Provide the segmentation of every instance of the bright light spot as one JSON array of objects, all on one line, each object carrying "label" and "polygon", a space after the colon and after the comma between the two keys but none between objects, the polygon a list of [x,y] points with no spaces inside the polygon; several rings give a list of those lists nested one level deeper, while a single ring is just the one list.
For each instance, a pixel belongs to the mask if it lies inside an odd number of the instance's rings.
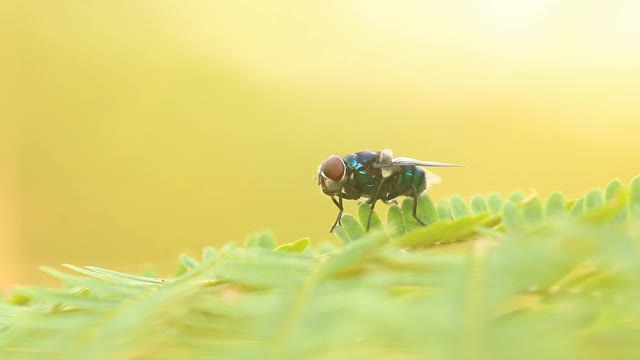
[{"label": "bright light spot", "polygon": [[546,11],[548,7],[548,0],[489,0],[480,2],[493,14],[498,17],[496,21],[506,20],[510,18],[515,19],[529,18],[538,16]]},{"label": "bright light spot", "polygon": [[521,44],[537,40],[544,35],[550,24],[549,7],[549,0],[484,0],[476,3],[478,12],[476,18],[483,30],[490,32],[494,38],[495,37],[499,40],[506,40]]}]

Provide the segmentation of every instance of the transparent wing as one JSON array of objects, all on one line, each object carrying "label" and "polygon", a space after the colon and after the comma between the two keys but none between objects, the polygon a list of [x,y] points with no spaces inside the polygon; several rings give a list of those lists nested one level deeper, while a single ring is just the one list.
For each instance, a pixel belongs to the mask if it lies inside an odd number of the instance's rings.
[{"label": "transparent wing", "polygon": [[425,170],[426,177],[427,181],[427,188],[429,188],[434,185],[440,184],[442,181],[442,179],[436,174],[430,171]]},{"label": "transparent wing", "polygon": [[404,165],[419,166],[442,167],[464,167],[464,165],[451,164],[447,163],[438,162],[424,161],[419,160],[405,157],[398,157],[392,159],[392,163],[389,165],[384,165],[387,166]]}]

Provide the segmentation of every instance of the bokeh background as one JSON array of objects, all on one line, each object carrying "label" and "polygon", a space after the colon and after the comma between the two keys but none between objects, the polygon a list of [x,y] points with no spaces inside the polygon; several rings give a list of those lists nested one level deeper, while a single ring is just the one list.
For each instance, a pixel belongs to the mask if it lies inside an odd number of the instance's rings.
[{"label": "bokeh background", "polygon": [[0,287],[45,281],[37,265],[90,264],[133,272],[146,263],[170,271],[179,252],[197,254],[203,246],[241,240],[248,234],[268,227],[284,243],[309,235],[314,243],[333,239],[328,230],[337,212],[332,202],[317,189],[314,176],[318,165],[327,155],[390,148],[399,156],[466,164],[469,168],[439,170],[444,182],[432,190],[434,198],[519,189],[546,194],[557,189],[576,196],[615,177],[627,181],[639,172],[640,76],[640,1],[465,0],[456,2],[415,0],[396,2],[368,0],[317,1],[43,1],[21,0],[0,3]]}]

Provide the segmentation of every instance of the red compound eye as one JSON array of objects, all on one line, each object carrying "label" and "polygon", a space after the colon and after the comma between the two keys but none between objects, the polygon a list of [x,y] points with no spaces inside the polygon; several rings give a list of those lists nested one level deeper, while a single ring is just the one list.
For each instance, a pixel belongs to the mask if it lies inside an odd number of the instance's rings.
[{"label": "red compound eye", "polygon": [[345,165],[343,161],[339,156],[335,155],[331,155],[329,158],[324,161],[321,167],[322,173],[328,178],[334,181],[340,181],[344,175],[345,169]]}]

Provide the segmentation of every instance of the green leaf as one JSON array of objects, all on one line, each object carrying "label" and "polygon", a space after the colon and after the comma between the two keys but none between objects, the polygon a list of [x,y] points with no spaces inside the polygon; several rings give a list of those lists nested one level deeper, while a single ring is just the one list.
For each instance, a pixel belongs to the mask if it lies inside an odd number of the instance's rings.
[{"label": "green leaf", "polygon": [[605,201],[609,204],[614,205],[620,205],[620,210],[619,208],[616,214],[611,220],[612,223],[617,222],[621,222],[625,220],[627,216],[627,208],[626,204],[627,198],[626,190],[623,183],[618,179],[614,179],[606,186],[605,195]]},{"label": "green leaf", "polygon": [[488,207],[492,214],[496,214],[502,212],[503,200],[500,194],[495,192],[488,195],[487,201]]},{"label": "green leaf", "polygon": [[34,298],[47,298],[54,306],[47,308],[53,312],[55,312],[62,307],[67,306],[89,309],[95,311],[104,311],[112,308],[117,305],[118,301],[107,297],[93,297],[89,298],[85,296],[78,296],[76,291],[53,289],[38,288],[38,289],[33,288],[31,289],[22,289],[21,292],[25,295]]},{"label": "green leaf", "polygon": [[179,262],[176,269],[175,274],[176,277],[180,277],[184,275],[188,272],[188,268],[181,262]]},{"label": "green leaf", "polygon": [[437,222],[439,219],[437,211],[435,206],[432,200],[429,195],[424,191],[418,198],[417,214],[420,219],[427,225]]},{"label": "green leaf", "polygon": [[267,230],[255,233],[248,236],[245,241],[245,248],[260,248],[268,250],[272,250],[276,247],[276,242],[274,234],[270,230]]},{"label": "green leaf", "polygon": [[572,207],[571,206],[570,215],[573,219],[574,218],[582,216],[582,215],[584,211],[584,197],[581,197],[575,201]]},{"label": "green leaf", "polygon": [[408,233],[420,227],[420,225],[413,217],[413,198],[406,198],[402,201],[401,208],[403,218],[405,231]]},{"label": "green leaf", "polygon": [[508,199],[512,202],[517,204],[518,203],[519,203],[526,199],[526,195],[524,192],[520,191],[516,191],[512,193],[511,193]]},{"label": "green leaf", "polygon": [[453,220],[444,220],[426,227],[420,228],[393,242],[393,244],[402,247],[425,247],[467,240],[471,237],[477,235],[476,228],[482,224],[489,217],[488,212],[480,215],[468,216]]},{"label": "green leaf", "polygon": [[[95,266],[86,266],[85,268],[94,272],[111,276],[115,278],[120,278],[140,282],[154,284],[166,284],[169,280],[162,278],[153,277],[141,276],[120,272],[115,271]],[[64,265],[65,267],[70,268],[70,265]]]},{"label": "green leaf", "polygon": [[406,234],[405,223],[403,216],[404,216],[401,209],[398,205],[391,205],[389,208],[387,218],[387,227],[390,233],[394,238],[403,236]]},{"label": "green leaf", "polygon": [[341,225],[337,225],[333,230],[333,234],[344,244],[346,244],[352,241],[352,240],[349,236],[345,231]]},{"label": "green leaf", "polygon": [[211,261],[217,257],[217,254],[215,249],[209,246],[208,246],[203,249],[202,257],[204,262]]},{"label": "green leaf", "polygon": [[585,195],[585,199],[583,204],[584,208],[584,211],[600,208],[604,203],[604,198],[601,190],[597,189],[592,189]]},{"label": "green leaf", "polygon": [[[639,359],[640,349],[637,345],[640,312],[636,304],[640,288],[639,222],[630,216],[620,219],[616,215],[640,210],[640,180],[634,180],[629,189],[621,188],[619,182],[608,183],[606,191],[595,190],[576,200],[568,200],[560,193],[552,194],[544,204],[535,196],[516,203],[507,200],[498,213],[480,212],[479,200],[470,200],[474,213],[454,219],[444,219],[394,238],[391,243],[383,230],[365,233],[356,218],[347,214],[343,225],[336,228],[350,241],[346,228],[357,240],[338,248],[324,242],[312,256],[307,238],[283,245],[276,251],[266,251],[256,242],[246,249],[229,243],[218,250],[204,249],[201,264],[186,256],[180,261],[193,269],[179,278],[163,279],[152,276],[139,276],[96,267],[64,266],[74,272],[42,268],[62,284],[54,287],[37,286],[14,289],[8,297],[0,296],[0,359],[202,359],[206,358],[253,359],[360,359],[476,358],[515,359]],[[410,201],[407,208],[391,206],[388,222],[404,225],[412,210]],[[514,344],[535,344],[524,350]],[[570,207],[579,220],[567,215]]]},{"label": "green leaf", "polygon": [[279,252],[302,253],[306,250],[310,242],[310,238],[303,238],[291,243],[289,243],[281,245],[274,249],[274,251]]},{"label": "green leaf", "polygon": [[15,292],[17,293],[12,294],[7,301],[8,304],[12,305],[21,306],[25,306],[29,304],[32,300],[32,297],[22,293],[19,292]]},{"label": "green leaf", "polygon": [[438,201],[436,207],[438,215],[440,220],[449,219],[453,219],[453,217],[451,209],[449,202],[449,200],[445,198]]},{"label": "green leaf", "polygon": [[488,208],[485,198],[479,195],[474,195],[471,199],[470,203],[472,211],[476,214],[480,214],[489,211]]},{"label": "green leaf", "polygon": [[629,191],[629,209],[631,216],[635,219],[640,219],[640,175],[632,179]]},{"label": "green leaf", "polygon": [[336,247],[331,243],[327,241],[324,241],[318,246],[317,251],[317,256],[321,256],[332,253],[336,251]]},{"label": "green leaf", "polygon": [[616,201],[624,191],[624,185],[620,179],[615,179],[608,183],[606,187],[605,192],[605,200],[608,202]]},{"label": "green leaf", "polygon": [[454,195],[449,199],[452,213],[454,219],[465,217],[471,215],[464,200],[460,195]]},{"label": "green leaf", "polygon": [[358,206],[358,214],[362,227],[366,230],[368,219],[371,213],[371,218],[369,231],[378,230],[383,229],[383,225],[374,209],[373,213],[370,210],[371,208],[369,204],[363,203]]},{"label": "green leaf", "polygon": [[559,219],[565,216],[566,212],[566,201],[564,195],[558,192],[553,192],[547,199],[545,207],[545,214],[547,218],[552,219],[554,218]]},{"label": "green leaf", "polygon": [[543,211],[542,204],[539,198],[537,197],[532,199],[523,205],[522,210],[523,217],[527,222],[532,223],[540,223],[543,218]]},{"label": "green leaf", "polygon": [[386,242],[384,234],[380,232],[370,232],[360,240],[348,244],[343,248],[341,252],[329,258],[323,265],[319,273],[320,278],[331,276],[341,272],[344,272],[362,265],[365,260],[375,255],[377,249],[378,249]]},{"label": "green leaf", "polygon": [[292,252],[299,253],[303,253],[308,247],[310,243],[310,239],[307,237],[296,240],[292,244]]},{"label": "green leaf", "polygon": [[197,261],[193,258],[185,254],[184,254],[180,256],[180,260],[183,265],[188,269],[194,269],[199,267],[200,265],[198,261]]},{"label": "green leaf", "polygon": [[341,221],[342,225],[337,225],[334,230],[334,232],[339,239],[345,244],[349,243],[358,239],[364,235],[364,230],[358,221],[352,215],[348,214],[343,214]]},{"label": "green leaf", "polygon": [[287,243],[279,246],[275,249],[274,250],[274,251],[281,252],[292,252],[293,245],[291,244],[293,243]]},{"label": "green leaf", "polygon": [[220,250],[220,253],[226,254],[227,253],[233,252],[238,249],[238,245],[233,242],[229,242],[225,244],[224,244]]},{"label": "green leaf", "polygon": [[[148,286],[147,281],[142,282],[137,279],[142,277],[131,275],[127,277],[116,276],[112,277],[108,276],[101,278],[108,281],[97,282],[93,279],[86,277],[76,276],[61,272],[51,268],[45,267],[40,267],[41,270],[51,276],[64,281],[68,286],[76,288],[90,288],[94,293],[101,294],[109,294],[113,296],[136,296]],[[163,282],[159,281],[154,284],[160,284]],[[121,279],[114,280],[119,277]]]},{"label": "green leaf", "polygon": [[503,204],[503,212],[502,216],[505,227],[510,231],[514,231],[518,230],[522,228],[522,216],[519,211],[516,205],[512,201],[508,201]]},{"label": "green leaf", "polygon": [[141,283],[156,284],[162,284],[167,282],[167,279],[156,278],[152,278],[119,272],[94,266],[87,266],[83,268],[68,264],[63,264],[62,266],[69,269],[83,274],[100,280],[123,284],[129,284],[133,281]]}]

